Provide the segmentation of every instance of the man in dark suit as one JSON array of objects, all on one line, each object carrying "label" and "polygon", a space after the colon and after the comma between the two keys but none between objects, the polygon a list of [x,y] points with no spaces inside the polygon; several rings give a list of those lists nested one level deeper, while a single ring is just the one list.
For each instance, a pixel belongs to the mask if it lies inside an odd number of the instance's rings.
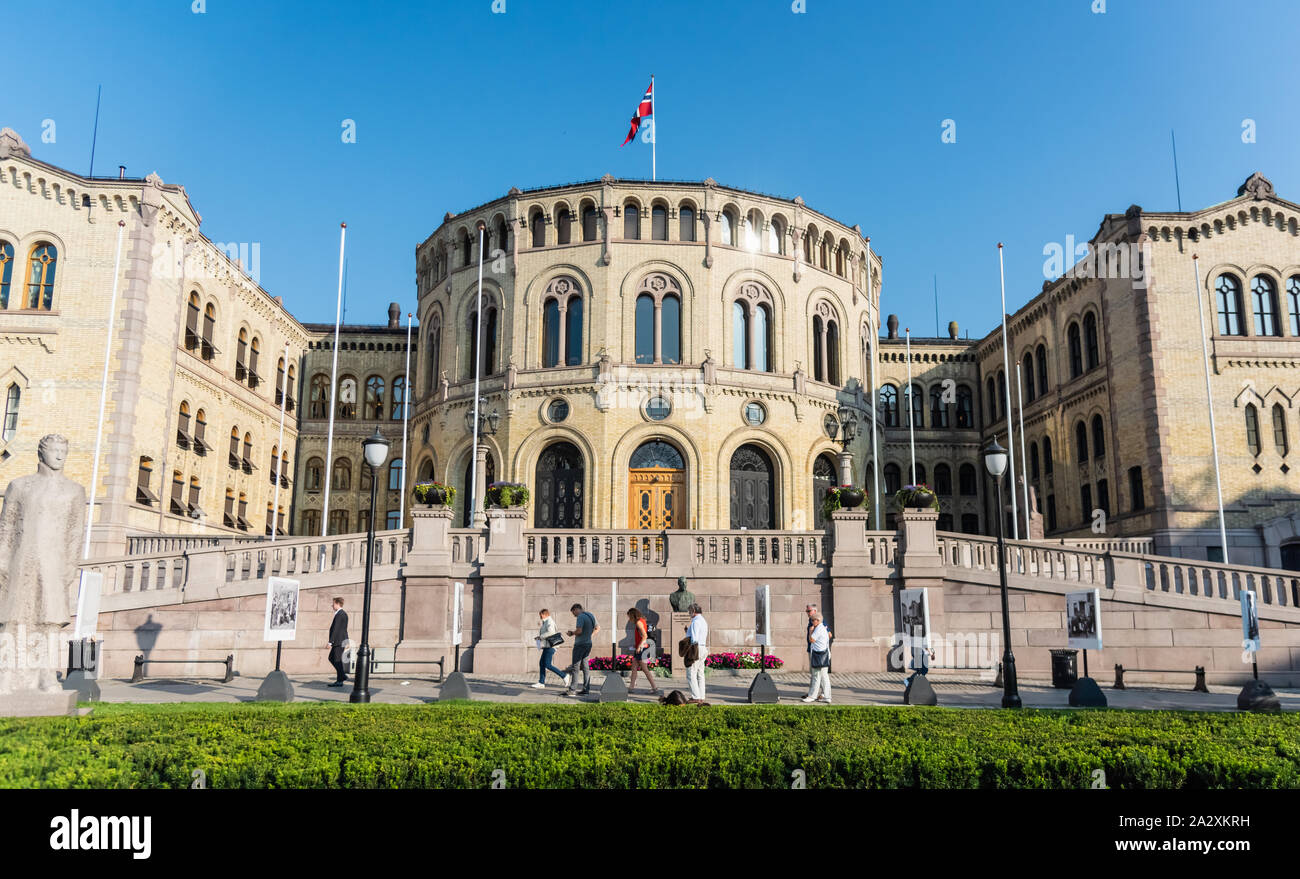
[{"label": "man in dark suit", "polygon": [[334,613],[329,630],[328,642],[329,652],[329,661],[336,671],[337,676],[335,682],[327,685],[331,687],[340,687],[347,681],[346,668],[343,658],[344,644],[348,639],[348,617],[343,608],[344,602],[341,597],[334,597],[333,602]]}]

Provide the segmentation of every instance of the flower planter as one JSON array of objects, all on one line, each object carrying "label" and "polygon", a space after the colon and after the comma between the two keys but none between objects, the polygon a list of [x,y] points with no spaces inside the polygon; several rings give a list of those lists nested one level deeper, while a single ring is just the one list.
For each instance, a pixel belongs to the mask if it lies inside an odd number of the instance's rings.
[{"label": "flower planter", "polygon": [[862,489],[852,488],[847,489],[841,489],[839,495],[840,503],[843,508],[855,508],[861,506],[865,499],[865,493]]},{"label": "flower planter", "polygon": [[447,496],[445,491],[441,488],[431,488],[426,493],[425,500],[429,508],[445,506],[447,503]]},{"label": "flower planter", "polygon": [[933,493],[927,490],[919,490],[914,492],[905,506],[910,509],[929,509],[933,507],[936,497]]}]

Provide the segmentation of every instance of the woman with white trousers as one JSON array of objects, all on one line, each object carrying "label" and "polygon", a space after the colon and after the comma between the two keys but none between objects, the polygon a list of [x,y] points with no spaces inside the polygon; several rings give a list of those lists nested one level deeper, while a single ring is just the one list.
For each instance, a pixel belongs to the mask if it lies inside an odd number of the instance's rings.
[{"label": "woman with white trousers", "polygon": [[802,701],[808,704],[817,701],[820,693],[823,700],[828,704],[832,702],[829,673],[830,658],[829,654],[830,642],[830,634],[823,622],[820,612],[815,610],[810,616],[809,640],[810,644],[810,686],[808,694]]}]

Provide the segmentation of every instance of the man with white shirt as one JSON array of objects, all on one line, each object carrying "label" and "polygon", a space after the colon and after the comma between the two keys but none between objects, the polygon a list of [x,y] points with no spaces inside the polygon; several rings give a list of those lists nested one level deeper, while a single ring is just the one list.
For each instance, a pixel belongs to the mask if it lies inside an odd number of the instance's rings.
[{"label": "man with white shirt", "polygon": [[708,625],[701,608],[697,603],[689,606],[689,611],[692,615],[687,631],[690,642],[698,648],[697,661],[687,667],[688,688],[693,699],[703,701],[705,697],[705,679],[704,670],[707,651]]}]

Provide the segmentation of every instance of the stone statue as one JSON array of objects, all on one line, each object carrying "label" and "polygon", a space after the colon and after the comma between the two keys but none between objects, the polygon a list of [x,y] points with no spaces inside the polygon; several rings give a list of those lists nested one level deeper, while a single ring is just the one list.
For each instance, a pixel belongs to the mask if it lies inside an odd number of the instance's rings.
[{"label": "stone statue", "polygon": [[717,368],[716,361],[712,358],[710,349],[705,349],[705,359],[702,364],[702,376],[705,384],[712,385],[716,383]]},{"label": "stone statue", "polygon": [[444,401],[447,399],[449,390],[449,378],[446,370],[443,370],[440,375],[439,384],[439,399]]},{"label": "stone statue", "polygon": [[695,595],[686,588],[686,577],[680,576],[677,581],[678,589],[669,595],[669,603],[675,612],[685,613],[695,602]]},{"label": "stone statue", "polygon": [[78,578],[81,542],[84,534],[86,502],[85,489],[62,474],[70,445],[63,436],[51,434],[40,439],[38,472],[9,482],[0,516],[0,629],[18,639],[24,632],[29,644],[39,635],[49,655],[35,667],[14,668],[9,682],[0,677],[0,691],[37,689],[47,693],[62,692],[54,673],[62,661],[57,649],[57,634],[71,623],[71,605]]},{"label": "stone statue", "polygon": [[[1029,522],[1029,532],[1026,539],[1033,540],[1044,540],[1043,516],[1039,508],[1035,486],[1030,485],[1028,490]],[[1024,489],[1024,481],[1022,477],[1016,477],[1017,489],[1023,493]]]}]

